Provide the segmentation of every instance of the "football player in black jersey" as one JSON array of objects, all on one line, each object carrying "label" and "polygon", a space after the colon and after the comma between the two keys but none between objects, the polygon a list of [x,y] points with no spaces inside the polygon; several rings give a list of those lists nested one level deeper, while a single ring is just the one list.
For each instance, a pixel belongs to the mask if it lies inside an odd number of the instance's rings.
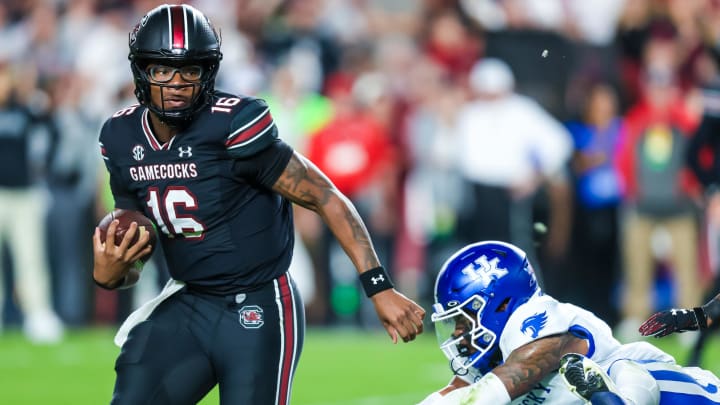
[{"label": "football player in black jersey", "polygon": [[[349,200],[309,161],[282,141],[264,100],[214,91],[214,80],[222,57],[218,32],[201,12],[187,5],[161,5],[144,16],[129,36],[129,57],[139,103],[117,112],[105,122],[100,135],[101,152],[108,170],[116,208],[139,210],[155,221],[174,286],[147,310],[135,318],[115,365],[117,375],[112,404],[195,404],[218,383],[222,404],[288,404],[292,378],[302,347],[304,332],[303,304],[288,270],[293,249],[292,202],[314,211],[326,222],[360,273],[360,279],[392,341],[412,341],[423,329],[424,309],[395,290],[377,257],[366,228]],[[107,289],[133,286],[140,274],[132,264],[150,251],[147,234],[131,245],[138,226],[134,223],[116,247],[114,237],[117,221],[108,227],[106,244],[101,242],[97,229],[94,236],[94,281]]]}]

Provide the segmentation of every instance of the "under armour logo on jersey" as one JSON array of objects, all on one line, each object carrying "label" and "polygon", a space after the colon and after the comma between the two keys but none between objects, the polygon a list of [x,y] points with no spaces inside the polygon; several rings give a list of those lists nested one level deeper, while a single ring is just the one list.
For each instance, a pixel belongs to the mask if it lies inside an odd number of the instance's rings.
[{"label": "under armour logo on jersey", "polygon": [[461,272],[474,280],[481,279],[487,286],[492,280],[496,280],[504,276],[508,273],[507,269],[496,267],[499,262],[499,258],[495,257],[489,261],[485,255],[482,255],[472,263],[466,266]]},{"label": "under armour logo on jersey", "polygon": [[383,275],[379,275],[376,277],[371,277],[371,282],[372,280],[373,285],[376,285],[381,282],[384,282],[385,280]]},{"label": "under armour logo on jersey", "polygon": [[140,161],[144,159],[144,150],[143,146],[139,145],[137,145],[133,147],[132,151],[132,155],[133,157],[136,161]]},{"label": "under armour logo on jersey", "polygon": [[189,146],[187,146],[184,150],[183,147],[178,147],[179,154],[177,155],[180,157],[192,157],[192,148]]},{"label": "under armour logo on jersey", "polygon": [[541,330],[546,326],[547,322],[547,316],[546,311],[542,312],[543,313],[538,313],[529,317],[523,321],[520,331],[525,335],[528,330],[531,334],[531,338],[536,338]]}]

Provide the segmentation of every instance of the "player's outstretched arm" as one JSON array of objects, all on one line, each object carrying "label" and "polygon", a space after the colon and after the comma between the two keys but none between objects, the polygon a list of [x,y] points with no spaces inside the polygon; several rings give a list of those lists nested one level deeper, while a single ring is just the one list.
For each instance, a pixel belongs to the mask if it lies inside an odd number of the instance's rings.
[{"label": "player's outstretched arm", "polygon": [[568,334],[562,334],[539,339],[529,343],[513,351],[502,365],[496,367],[477,381],[469,385],[456,376],[447,387],[430,395],[417,405],[456,405],[461,404],[474,405],[485,404],[500,405],[509,404],[515,399],[529,392],[541,381],[547,376],[557,371],[563,355],[575,351],[586,353],[588,349],[588,345],[586,341]]},{"label": "player's outstretched arm", "polygon": [[420,306],[394,289],[387,275],[382,268],[365,225],[353,205],[312,162],[295,152],[273,188],[277,192],[293,202],[318,214],[328,226],[358,271],[368,294],[371,298],[381,321],[395,343],[400,338],[406,342],[412,340],[423,331],[423,320],[425,312]]},{"label": "player's outstretched arm", "polygon": [[100,231],[97,227],[93,236],[94,265],[93,274],[94,281],[100,286],[107,289],[126,288],[135,284],[139,278],[139,271],[133,267],[135,263],[150,252],[149,237],[148,232],[143,232],[136,243],[131,246],[131,242],[138,230],[137,222],[132,223],[118,246],[115,242],[115,237],[118,220],[114,220],[107,228],[105,244],[101,240]]},{"label": "player's outstretched arm", "polygon": [[720,293],[703,306],[690,309],[671,309],[658,312],[654,314],[649,318],[640,326],[639,331],[643,336],[663,337],[675,332],[682,332],[706,328],[710,326],[714,323],[720,321]]},{"label": "player's outstretched arm", "polygon": [[502,405],[508,405],[515,399],[527,393],[548,375],[556,371],[559,365],[560,353],[570,339],[570,334],[539,339],[513,351],[503,365],[497,367],[469,386],[452,387],[452,384],[442,390],[428,396],[419,405],[479,405],[483,404]]},{"label": "player's outstretched arm", "polygon": [[560,335],[550,336],[533,341],[514,350],[507,358],[503,364],[494,368],[491,373],[498,377],[505,387],[510,398],[514,399],[528,392],[548,375],[558,370],[562,356],[568,353],[587,353],[588,345],[586,341],[567,333]]}]

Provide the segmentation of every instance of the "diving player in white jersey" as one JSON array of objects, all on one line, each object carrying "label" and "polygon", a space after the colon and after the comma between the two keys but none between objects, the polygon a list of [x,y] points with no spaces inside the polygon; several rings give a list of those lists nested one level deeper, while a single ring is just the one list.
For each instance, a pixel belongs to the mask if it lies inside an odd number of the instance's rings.
[{"label": "diving player in white jersey", "polygon": [[720,404],[720,380],[707,370],[679,367],[671,356],[646,342],[622,344],[614,338],[608,325],[590,312],[571,304],[561,303],[540,291],[532,266],[523,251],[510,244],[494,241],[484,241],[464,247],[446,261],[436,280],[434,309],[432,317],[441,348],[449,360],[454,375],[449,385],[425,398],[420,405],[537,404],[680,404]]}]

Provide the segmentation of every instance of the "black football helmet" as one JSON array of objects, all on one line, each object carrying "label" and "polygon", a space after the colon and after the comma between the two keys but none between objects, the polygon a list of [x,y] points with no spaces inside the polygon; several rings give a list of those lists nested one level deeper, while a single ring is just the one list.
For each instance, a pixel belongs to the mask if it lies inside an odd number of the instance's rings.
[{"label": "black football helmet", "polygon": [[[192,120],[193,116],[210,102],[214,89],[214,84],[222,54],[220,50],[221,37],[209,20],[202,12],[189,5],[170,5],[166,4],[157,7],[147,13],[129,34],[129,58],[135,85],[135,94],[140,103],[158,115],[162,121],[171,126],[184,126]],[[162,89],[193,86],[194,90],[190,106],[179,109],[166,109],[164,105],[157,106],[152,104],[150,96],[151,81],[146,68],[151,63],[175,67],[194,65],[202,66],[202,74],[199,81],[178,86],[167,83],[152,83]]]}]

